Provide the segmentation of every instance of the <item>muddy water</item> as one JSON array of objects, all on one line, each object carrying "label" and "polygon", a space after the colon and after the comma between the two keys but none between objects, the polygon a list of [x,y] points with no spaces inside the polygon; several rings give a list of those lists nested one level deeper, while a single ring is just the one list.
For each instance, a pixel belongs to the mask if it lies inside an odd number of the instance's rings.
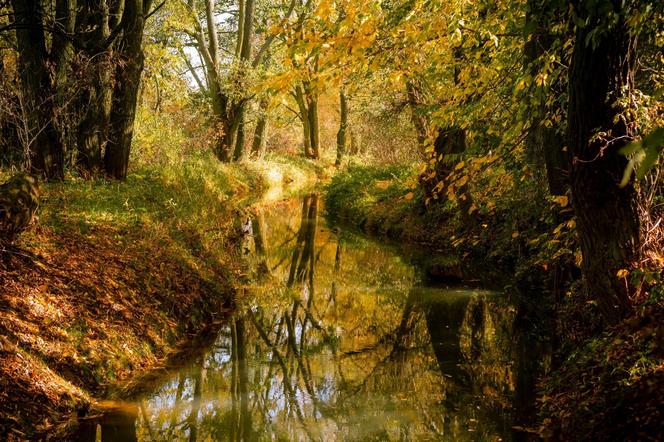
[{"label": "muddy water", "polygon": [[197,441],[220,440],[527,440],[528,435],[517,429],[533,415],[533,380],[543,361],[508,295],[485,290],[441,287],[424,281],[419,270],[391,248],[326,224],[318,195],[310,195],[256,208],[243,223],[244,239],[242,246],[247,262],[246,288],[242,290],[237,310],[222,328],[213,345],[189,364],[169,374],[158,388],[96,421],[90,421],[81,426],[80,440],[174,440]]}]

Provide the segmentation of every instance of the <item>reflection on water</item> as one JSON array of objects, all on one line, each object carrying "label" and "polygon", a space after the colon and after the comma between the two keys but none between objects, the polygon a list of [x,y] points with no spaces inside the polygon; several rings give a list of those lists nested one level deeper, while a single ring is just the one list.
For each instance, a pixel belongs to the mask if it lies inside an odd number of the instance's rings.
[{"label": "reflection on water", "polygon": [[387,248],[344,232],[327,228],[320,216],[320,200],[316,194],[256,209],[253,216],[243,222],[244,240],[242,246],[249,268],[249,289],[242,294],[237,311],[222,329],[212,349],[172,376],[151,394],[82,428],[80,440],[238,440],[513,440],[523,436],[510,429],[524,420],[532,409],[532,383],[539,363],[530,341],[518,325],[516,310],[500,295],[492,292],[427,286],[419,278],[416,269]]}]

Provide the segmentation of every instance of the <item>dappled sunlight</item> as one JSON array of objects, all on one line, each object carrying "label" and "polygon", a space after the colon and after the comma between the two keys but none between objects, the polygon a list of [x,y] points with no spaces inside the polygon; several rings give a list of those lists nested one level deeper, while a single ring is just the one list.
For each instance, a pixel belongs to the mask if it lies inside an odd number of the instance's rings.
[{"label": "dappled sunlight", "polygon": [[664,365],[664,2],[648,0],[482,0],[0,0],[0,439],[108,441],[399,440],[664,440],[662,396]]}]

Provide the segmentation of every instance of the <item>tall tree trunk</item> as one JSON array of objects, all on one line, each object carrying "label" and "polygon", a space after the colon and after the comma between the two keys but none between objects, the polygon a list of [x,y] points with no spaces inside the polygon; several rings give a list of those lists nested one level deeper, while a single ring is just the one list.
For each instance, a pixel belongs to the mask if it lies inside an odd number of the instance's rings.
[{"label": "tall tree trunk", "polygon": [[122,60],[116,69],[110,124],[109,139],[104,158],[104,166],[107,174],[118,179],[126,178],[132,141],[140,80],[144,64],[144,55],[142,45],[145,16],[148,11],[152,0],[126,0],[123,15],[123,32],[119,47]]},{"label": "tall tree trunk", "polygon": [[238,128],[233,159],[235,161],[239,161],[243,159],[245,155],[244,149],[245,141],[245,107],[243,104],[238,110],[238,115],[234,118],[237,118],[238,122]]},{"label": "tall tree trunk", "polygon": [[237,39],[241,41],[240,60],[247,63],[251,57],[252,51],[251,39],[253,35],[253,26],[255,7],[255,0],[245,0],[244,9],[243,25]]},{"label": "tall tree trunk", "polygon": [[309,127],[311,139],[311,146],[312,158],[316,159],[320,159],[320,130],[318,106],[318,97],[316,92],[314,90],[308,94],[308,113]]},{"label": "tall tree trunk", "polygon": [[111,105],[113,94],[112,80],[108,66],[110,61],[107,56],[100,54],[99,57],[103,59],[95,63],[92,73],[93,79],[81,96],[80,103],[84,113],[77,129],[77,150],[76,165],[83,174],[96,174],[102,167],[102,152],[108,138],[108,131],[111,112]]},{"label": "tall tree trunk", "polygon": [[337,154],[335,164],[336,166],[340,166],[344,155],[346,154],[347,138],[348,116],[349,110],[345,90],[342,86],[340,89],[340,124],[337,136]]},{"label": "tall tree trunk", "polygon": [[245,14],[246,8],[244,0],[238,0],[238,28],[237,35],[235,57],[239,58],[242,50],[242,46],[244,41],[243,37],[244,33],[245,20],[246,12]]},{"label": "tall tree trunk", "polygon": [[428,120],[426,116],[418,112],[418,108],[424,101],[421,97],[421,92],[412,79],[406,83],[407,101],[411,111],[411,121],[416,131],[419,151],[422,158],[426,157],[425,149],[431,140],[431,133]]},{"label": "tall tree trunk", "polygon": [[294,95],[299,108],[299,115],[303,129],[303,144],[304,156],[308,159],[313,157],[311,141],[312,138],[311,133],[308,104],[304,94],[303,87],[297,84]]},{"label": "tall tree trunk", "polygon": [[[568,154],[564,151],[565,141],[564,137],[554,125],[548,127],[542,123],[546,117],[552,110],[546,103],[551,94],[560,94],[564,88],[563,81],[559,79],[545,89],[535,91],[540,101],[532,110],[529,130],[526,139],[526,153],[528,160],[535,169],[541,169],[543,165],[546,170],[546,177],[549,190],[552,195],[564,195],[568,187]],[[538,59],[552,48],[554,37],[546,32],[550,23],[543,19],[549,11],[542,12],[542,2],[538,0],[529,0],[528,5],[527,20],[534,22],[534,30],[532,34],[526,36],[527,40],[524,49],[526,67],[534,79],[539,72]]]},{"label": "tall tree trunk", "polygon": [[113,94],[111,66],[111,58],[107,48],[100,46],[100,42],[106,41],[110,35],[110,11],[106,0],[97,0],[88,4],[87,16],[89,22],[95,27],[95,31],[85,43],[92,66],[90,74],[92,78],[90,82],[82,93],[79,102],[83,114],[77,129],[77,152],[76,163],[80,172],[85,175],[93,175],[102,169],[102,152],[107,139]]},{"label": "tall tree trunk", "polygon": [[[255,6],[255,0],[240,1],[241,9],[239,19],[239,26],[237,38],[238,42],[237,46],[240,65],[238,84],[241,84],[244,76],[246,75],[245,71],[248,67],[252,52],[251,39],[253,35],[253,25]],[[237,124],[237,133],[235,143],[230,145],[229,148],[234,147],[233,159],[237,161],[241,160],[245,155],[244,149],[245,141],[245,113],[247,101],[244,97],[241,101],[234,105],[234,112],[232,112],[233,124]]]},{"label": "tall tree trunk", "polygon": [[[609,323],[616,323],[631,311],[630,292],[624,281],[616,277],[618,270],[629,268],[637,256],[640,244],[639,221],[637,210],[637,193],[632,182],[622,189],[618,186],[628,161],[618,151],[631,140],[634,129],[633,113],[621,113],[615,102],[633,92],[633,76],[636,59],[636,37],[631,34],[623,16],[624,12],[617,1],[601,1],[590,11],[579,10],[588,13],[586,26],[577,30],[576,42],[569,74],[568,145],[571,151],[570,180],[578,233],[583,255],[583,272],[586,288],[596,300],[603,317]],[[596,15],[604,7],[611,9],[621,18],[611,30],[598,29],[602,24]],[[594,38],[588,39],[589,32],[595,33]]]},{"label": "tall tree trunk", "polygon": [[66,155],[69,146],[75,146],[75,121],[73,113],[69,111],[69,97],[71,86],[68,82],[68,75],[70,71],[70,64],[73,54],[73,45],[71,39],[75,32],[77,5],[77,0],[55,0],[55,20],[53,26],[56,32],[52,32],[50,55],[49,63],[54,74],[53,78],[55,94],[55,105],[57,110],[54,116],[57,130]]},{"label": "tall tree trunk", "polygon": [[19,109],[17,109],[15,100],[11,91],[14,80],[6,68],[4,60],[0,55],[0,87],[3,92],[0,98],[4,106],[0,107],[0,165],[20,165],[24,162],[23,153],[15,119]]},{"label": "tall tree trunk", "polygon": [[[429,188],[441,181],[449,181],[448,178],[453,168],[454,164],[449,161],[449,155],[458,155],[463,154],[466,150],[466,135],[465,130],[457,127],[452,127],[445,129],[441,129],[434,143],[434,154],[437,159],[435,167],[436,176],[434,180],[430,181]],[[457,185],[455,189],[455,196],[461,215],[463,221],[466,226],[471,226],[475,223],[475,219],[471,213],[473,204],[473,199],[468,186],[468,180],[461,185]],[[446,185],[456,185],[454,182],[447,182]]]},{"label": "tall tree trunk", "polygon": [[269,97],[266,96],[261,99],[259,109],[259,114],[254,134],[252,146],[252,156],[259,159],[263,158],[265,154],[267,139],[268,116],[269,106]]},{"label": "tall tree trunk", "polygon": [[44,5],[38,0],[12,0],[16,30],[17,47],[19,55],[19,68],[25,108],[28,120],[27,125],[29,132],[26,136],[27,149],[30,153],[30,161],[31,171],[48,179],[62,179],[64,175],[64,145],[55,123],[55,98],[56,90],[49,71],[49,59],[44,32]]}]

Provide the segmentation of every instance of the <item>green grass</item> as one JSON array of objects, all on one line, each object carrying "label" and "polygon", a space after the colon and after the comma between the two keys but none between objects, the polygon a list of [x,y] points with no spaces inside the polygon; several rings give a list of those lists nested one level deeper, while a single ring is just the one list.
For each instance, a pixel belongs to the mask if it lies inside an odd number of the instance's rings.
[{"label": "green grass", "polygon": [[73,230],[88,237],[94,237],[96,226],[110,226],[115,230],[118,241],[123,241],[127,232],[140,233],[141,241],[155,241],[171,248],[174,255],[189,262],[204,250],[208,251],[211,259],[220,259],[225,237],[232,226],[233,210],[240,208],[271,189],[278,193],[284,190],[312,186],[325,170],[323,166],[306,159],[272,156],[260,161],[242,163],[222,164],[210,154],[203,154],[177,163],[158,167],[145,167],[129,174],[126,180],[121,182],[100,178],[92,180],[70,177],[62,183],[48,183],[44,185],[44,196],[39,213],[39,224],[56,230]]},{"label": "green grass", "polygon": [[[392,207],[395,212],[409,210],[420,203],[421,197],[418,190],[411,190],[414,172],[411,167],[397,166],[380,167],[364,166],[352,166],[347,170],[334,176],[330,183],[326,188],[326,208],[329,215],[334,219],[340,219],[355,225],[362,225],[366,220],[369,213],[377,208],[377,204],[384,202],[396,203]],[[410,192],[414,192],[411,199],[407,199]]]}]

